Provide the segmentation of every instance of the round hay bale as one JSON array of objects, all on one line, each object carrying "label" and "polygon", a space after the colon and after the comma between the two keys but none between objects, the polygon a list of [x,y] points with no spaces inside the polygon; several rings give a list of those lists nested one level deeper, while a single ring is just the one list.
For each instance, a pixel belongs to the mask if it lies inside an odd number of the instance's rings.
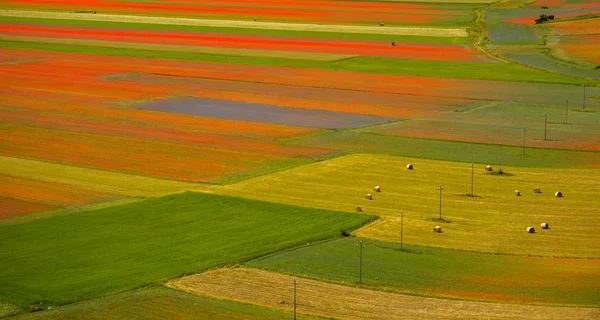
[{"label": "round hay bale", "polygon": [[563,196],[562,192],[558,191],[555,193],[555,197],[563,197]]},{"label": "round hay bale", "polygon": [[433,229],[433,231],[437,233],[441,233],[442,231],[441,226],[437,225],[439,226],[435,226]]},{"label": "round hay bale", "polygon": [[409,170],[413,170],[413,165],[411,164],[407,164],[406,168]]},{"label": "round hay bale", "polygon": [[549,227],[548,223],[544,223],[546,222],[542,223],[541,224],[541,228],[544,229],[549,229]]},{"label": "round hay bale", "polygon": [[355,211],[358,212],[362,212],[362,207],[360,206],[355,206]]},{"label": "round hay bale", "polygon": [[384,26],[384,23],[380,23],[380,26]]},{"label": "round hay bale", "polygon": [[364,199],[371,200],[373,199],[371,194],[366,194],[365,197],[366,198]]},{"label": "round hay bale", "polygon": [[532,227],[528,227],[527,230],[528,233],[535,233],[535,229]]},{"label": "round hay bale", "polygon": [[538,194],[541,193],[541,189],[539,187],[535,187],[534,189],[534,193]]},{"label": "round hay bale", "polygon": [[491,165],[487,165],[485,168],[486,171],[492,172],[493,170],[492,166]]},{"label": "round hay bale", "polygon": [[521,194],[519,190],[514,190],[514,195],[516,196],[520,196]]},{"label": "round hay bale", "polygon": [[381,192],[381,190],[380,186],[375,186],[374,189],[375,192]]}]

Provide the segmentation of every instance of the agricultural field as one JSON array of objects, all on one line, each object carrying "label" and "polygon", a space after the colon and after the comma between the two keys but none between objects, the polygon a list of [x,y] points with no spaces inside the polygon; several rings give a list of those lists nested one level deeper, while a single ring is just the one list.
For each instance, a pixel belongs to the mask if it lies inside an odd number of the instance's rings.
[{"label": "agricultural field", "polygon": [[[158,0],[0,0],[0,242],[6,250],[0,251],[0,318],[15,316],[19,319],[196,319],[283,319],[293,317],[292,282],[298,280],[298,312],[301,319],[352,319],[431,318],[432,314],[456,318],[590,319],[600,317],[600,247],[596,230],[600,223],[600,82],[596,44],[599,3],[580,0],[423,0],[419,1],[273,0],[174,1]],[[543,13],[557,16],[553,21],[537,25],[533,21]],[[440,224],[442,233],[431,231]]]},{"label": "agricultural field", "polygon": [[[433,313],[444,313],[444,319],[485,319],[496,318],[523,319],[527,318],[542,319],[588,319],[597,317],[598,313],[596,308],[543,307],[496,303],[468,302],[449,299],[436,299],[397,294],[375,290],[370,290],[309,279],[297,279],[297,308],[300,313],[321,314],[334,319],[396,319],[400,318],[419,319],[427,318]],[[291,312],[293,306],[289,304],[290,292],[289,283],[294,281],[295,277],[256,269],[235,268],[214,270],[202,274],[194,275],[169,282],[168,286],[201,295],[210,295],[222,298],[255,303]]]},{"label": "agricultural field", "polygon": [[547,25],[548,31],[547,41],[551,45],[552,54],[562,59],[573,61],[582,61],[596,66],[600,64],[600,16],[597,14],[595,18],[591,17],[586,19],[570,20],[553,23]]},{"label": "agricultural field", "polygon": [[[377,221],[356,231],[357,236],[392,242],[399,242],[400,212],[406,213],[404,240],[411,244],[483,252],[543,256],[596,258],[600,255],[599,248],[588,243],[600,241],[594,229],[598,222],[600,204],[596,196],[600,190],[600,176],[596,174],[597,169],[537,169],[498,165],[507,175],[494,175],[486,172],[483,164],[439,161],[380,155],[354,154],[239,182],[219,188],[219,192],[242,197],[338,210],[351,211],[358,205],[366,212],[380,216]],[[538,227],[542,222],[561,225],[535,237],[524,232],[528,226]],[[446,231],[441,235],[431,232],[435,224],[441,224]],[[440,184],[443,186],[442,220],[439,219]],[[327,196],[310,197],[318,189]],[[373,201],[363,198],[366,193],[373,193]],[[563,192],[564,198],[554,197],[556,191]],[[379,194],[372,189],[378,184],[382,190]],[[538,186],[542,192],[536,195],[533,190]],[[405,166],[410,163],[415,170],[407,170]],[[520,190],[523,194],[517,197],[513,190]],[[473,197],[471,197],[471,181],[473,181]],[[285,188],[291,184],[295,188]]]},{"label": "agricultural field", "polygon": [[304,243],[340,235],[340,230],[356,228],[373,218],[365,214],[352,214],[199,193],[184,193],[91,211],[64,214],[27,223],[0,226],[2,243],[11,249],[0,252],[0,281],[4,284],[0,289],[0,300],[23,308],[40,303],[49,305],[70,303],[108,295],[152,284],[157,281],[243,261]]}]

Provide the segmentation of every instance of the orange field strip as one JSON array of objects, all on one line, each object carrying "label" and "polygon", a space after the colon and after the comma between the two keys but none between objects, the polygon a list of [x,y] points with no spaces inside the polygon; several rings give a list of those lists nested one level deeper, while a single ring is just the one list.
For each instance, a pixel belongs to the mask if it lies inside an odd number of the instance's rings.
[{"label": "orange field strip", "polygon": [[53,209],[54,207],[50,205],[46,204],[31,202],[8,197],[0,196],[0,219],[12,216],[42,211]]},{"label": "orange field strip", "polygon": [[399,42],[392,46],[388,41],[349,40],[271,36],[200,33],[177,31],[132,31],[128,29],[92,27],[60,27],[49,25],[45,25],[14,23],[0,23],[0,32],[6,35],[48,38],[59,38],[158,44],[165,45],[178,45],[242,49],[275,50],[371,56],[393,57],[397,58],[435,60],[472,61],[491,61],[475,49],[460,45],[448,44]]},{"label": "orange field strip", "polygon": [[52,115],[0,109],[0,118],[13,124],[43,128],[66,130],[72,132],[88,133],[126,137],[134,137],[149,140],[170,142],[182,144],[255,153],[269,154],[285,156],[299,156],[323,153],[327,151],[322,149],[284,145],[262,140],[240,137],[233,137],[220,134],[195,132],[170,128],[159,128],[133,124],[115,123],[71,117],[57,116]]},{"label": "orange field strip", "polygon": [[[107,169],[178,180],[197,181],[214,181],[225,175],[237,172],[257,169],[271,161],[282,161],[286,159],[286,155],[240,152],[234,150],[218,149],[162,142],[130,137],[101,135],[37,128],[11,126],[9,127],[0,127],[0,133],[4,138],[0,143],[0,155],[21,157]],[[313,155],[325,153],[325,149],[309,148],[308,151],[322,151]]]},{"label": "orange field strip", "polygon": [[548,24],[548,27],[552,29],[555,33],[562,34],[600,34],[600,18],[596,18],[592,19],[586,19],[555,22]]},{"label": "orange field strip", "polygon": [[337,5],[330,5],[330,2],[323,2],[301,5],[297,2],[293,2],[288,7],[285,2],[279,2],[266,5],[259,2],[247,3],[234,2],[229,5],[200,3],[167,3],[142,3],[119,1],[101,1],[87,0],[74,4],[70,1],[58,0],[5,0],[5,7],[10,8],[65,10],[71,11],[88,10],[95,10],[105,13],[123,13],[146,14],[169,16],[199,16],[214,18],[228,17],[238,19],[250,19],[258,17],[262,20],[272,20],[355,23],[378,23],[382,21],[394,22],[400,20],[404,24],[433,24],[439,21],[462,21],[466,16],[457,10],[446,9],[435,4],[394,4],[366,6],[351,5],[348,0]]},{"label": "orange field strip", "polygon": [[0,196],[12,197],[26,201],[40,203],[43,210],[46,207],[58,206],[65,207],[81,205],[115,199],[122,196],[84,189],[68,185],[14,177],[10,176],[0,175]]}]

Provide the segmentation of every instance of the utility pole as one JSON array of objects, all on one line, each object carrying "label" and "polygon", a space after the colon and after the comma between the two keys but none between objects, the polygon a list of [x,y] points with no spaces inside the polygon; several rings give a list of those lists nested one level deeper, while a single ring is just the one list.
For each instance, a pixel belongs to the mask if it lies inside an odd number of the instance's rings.
[{"label": "utility pole", "polygon": [[474,197],[474,164],[472,161],[472,171],[471,192],[471,197]]},{"label": "utility pole", "polygon": [[499,167],[500,167],[499,169],[503,168],[502,167],[502,161],[503,153],[502,144],[499,145],[500,152]]},{"label": "utility pole", "polygon": [[400,238],[400,250],[402,250],[403,244],[403,221],[404,213],[402,212],[400,216],[401,220]]},{"label": "utility pole", "polygon": [[294,298],[294,302],[293,319],[296,320],[297,318],[297,311],[296,313],[297,305],[297,281],[295,278],[293,281]]},{"label": "utility pole", "polygon": [[566,111],[565,124],[568,124],[568,112],[569,98],[566,98],[565,103],[566,101]]},{"label": "utility pole", "polygon": [[547,114],[545,114],[544,127],[544,140],[547,140]]},{"label": "utility pole", "polygon": [[583,101],[582,106],[583,110],[585,110],[586,90],[586,84],[583,84]]},{"label": "utility pole", "polygon": [[527,128],[523,128],[523,156],[525,156],[526,140],[526,134]]},{"label": "utility pole", "polygon": [[444,190],[442,185],[440,183],[439,189],[438,187],[439,193],[439,219],[442,220],[442,191]]},{"label": "utility pole", "polygon": [[363,252],[363,246],[364,248],[363,242],[361,239],[359,245],[360,250],[360,254],[359,271],[359,282],[362,283],[362,270]]}]

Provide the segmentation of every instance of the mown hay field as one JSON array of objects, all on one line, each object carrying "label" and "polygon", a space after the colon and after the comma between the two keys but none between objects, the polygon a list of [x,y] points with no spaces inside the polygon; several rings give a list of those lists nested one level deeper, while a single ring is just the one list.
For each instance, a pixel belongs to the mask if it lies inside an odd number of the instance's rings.
[{"label": "mown hay field", "polygon": [[[352,211],[357,204],[366,212],[380,216],[379,220],[354,232],[358,236],[392,242],[399,242],[400,212],[406,213],[404,241],[410,244],[496,253],[553,256],[586,257],[600,257],[600,250],[591,244],[600,240],[595,230],[598,220],[600,205],[596,196],[600,190],[600,181],[596,169],[539,169],[493,165],[496,171],[501,168],[511,175],[489,175],[484,169],[486,163],[476,163],[473,171],[474,197],[470,197],[472,176],[471,163],[450,162],[367,154],[354,154],[235,183],[216,190],[221,193],[278,202],[339,210]],[[543,222],[549,223],[553,229],[533,234],[525,233],[528,226],[538,227]],[[376,185],[382,186],[382,193],[375,193],[372,201],[363,199],[366,193],[371,193]],[[442,221],[437,220],[439,215],[440,184],[444,188],[442,195]],[[435,225],[442,225],[445,231],[441,235],[431,231]],[[560,190],[565,196],[559,199],[553,195]],[[513,195],[513,190],[519,190],[524,194],[519,197]],[[532,191],[539,186],[543,192],[537,195]],[[409,163],[414,165],[414,170],[405,169]]]},{"label": "mown hay field", "polygon": [[528,306],[509,304],[473,302],[418,297],[358,288],[275,273],[256,269],[238,268],[216,270],[171,281],[167,285],[192,293],[251,303],[288,311],[292,310],[293,292],[290,284],[295,278],[298,282],[297,291],[297,308],[299,312],[346,319],[420,319],[429,318],[432,314],[443,315],[443,319],[483,319],[500,317],[514,319],[524,318],[533,319],[589,319],[598,316],[598,308],[575,308],[536,306]]},{"label": "mown hay field", "polygon": [[60,305],[122,292],[176,277],[228,264],[233,264],[308,242],[340,235],[340,229],[352,229],[370,220],[372,216],[364,214],[353,214],[198,193],[185,193],[92,211],[64,214],[27,223],[0,226],[0,242],[12,249],[0,251],[0,300],[27,309],[31,304]]}]

